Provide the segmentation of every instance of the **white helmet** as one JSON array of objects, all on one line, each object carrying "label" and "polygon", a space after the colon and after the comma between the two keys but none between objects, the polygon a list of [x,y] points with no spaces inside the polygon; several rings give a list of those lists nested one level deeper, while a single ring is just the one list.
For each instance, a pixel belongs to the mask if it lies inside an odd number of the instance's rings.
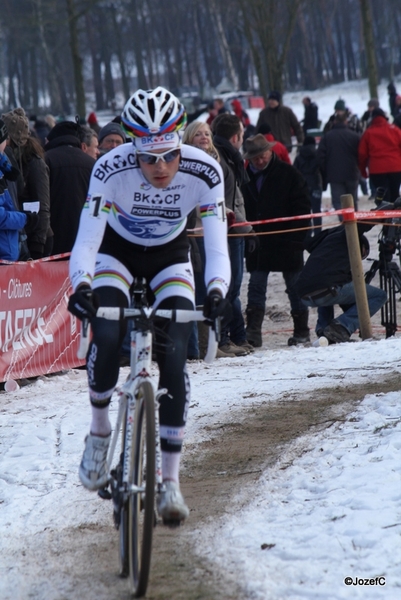
[{"label": "white helmet", "polygon": [[131,137],[142,137],[151,135],[175,132],[182,128],[186,125],[187,118],[184,106],[180,102],[173,94],[163,87],[159,86],[157,88],[147,91],[140,89],[135,92],[127,102],[121,115],[122,124],[127,134]]}]

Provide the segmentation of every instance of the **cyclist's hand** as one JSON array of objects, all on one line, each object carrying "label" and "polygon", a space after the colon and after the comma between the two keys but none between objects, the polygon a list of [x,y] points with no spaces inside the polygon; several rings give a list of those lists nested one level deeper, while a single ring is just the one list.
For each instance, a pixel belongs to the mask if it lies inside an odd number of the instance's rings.
[{"label": "cyclist's hand", "polygon": [[70,296],[68,304],[68,310],[74,315],[81,320],[86,319],[90,319],[96,315],[96,311],[99,305],[98,297],[97,296],[88,285],[82,285]]},{"label": "cyclist's hand", "polygon": [[231,306],[228,299],[222,297],[221,293],[217,290],[211,290],[206,297],[204,301],[203,313],[206,319],[210,321],[215,321],[219,317],[227,317],[230,311]]}]

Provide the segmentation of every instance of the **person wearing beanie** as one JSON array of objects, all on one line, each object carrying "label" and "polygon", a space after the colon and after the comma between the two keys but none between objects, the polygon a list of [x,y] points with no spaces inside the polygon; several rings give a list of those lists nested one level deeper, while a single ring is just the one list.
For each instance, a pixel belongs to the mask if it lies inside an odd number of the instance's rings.
[{"label": "person wearing beanie", "polygon": [[383,110],[379,108],[374,108],[372,112],[371,123],[362,136],[358,150],[358,162],[360,171],[363,177],[369,176],[371,182],[375,188],[382,187],[386,189],[384,200],[388,202],[393,202],[400,196],[401,174],[401,130],[393,124],[390,124]]},{"label": "person wearing beanie", "polygon": [[5,152],[9,135],[4,119],[0,119],[0,260],[17,261],[20,257],[20,231],[30,223],[34,224],[35,217],[30,214],[20,211],[13,200],[8,187],[8,182],[16,180],[19,174],[18,168],[13,167]]},{"label": "person wearing beanie", "polygon": [[[305,180],[308,187],[310,201],[312,209],[312,213],[321,213],[322,185],[322,180],[316,153],[316,141],[313,136],[307,135],[304,140],[303,145],[299,149],[298,153],[294,161],[293,166],[301,173]],[[316,235],[321,229],[322,217],[313,217],[313,224],[314,228],[310,235]]]},{"label": "person wearing beanie", "polygon": [[325,133],[331,130],[333,126],[337,116],[341,118],[345,116],[345,122],[348,128],[360,134],[362,131],[362,126],[360,120],[357,115],[352,113],[344,100],[340,98],[335,103],[334,108],[334,112],[329,118],[323,129],[324,134]]},{"label": "person wearing beanie", "polygon": [[105,154],[116,147],[126,142],[126,137],[124,132],[120,124],[113,121],[104,126],[100,131],[98,137],[100,156]]},{"label": "person wearing beanie", "polygon": [[86,199],[91,172],[96,160],[83,151],[81,146],[83,135],[82,127],[78,123],[71,121],[64,121],[56,124],[50,132],[48,138],[48,142],[45,147],[45,161],[49,169],[50,177],[50,203],[51,227],[54,233],[53,254],[62,254],[71,252],[76,237],[81,211]]},{"label": "person wearing beanie", "polygon": [[364,132],[369,125],[370,125],[372,116],[372,111],[377,108],[380,108],[379,100],[376,98],[372,98],[368,101],[367,105],[367,109],[364,113],[361,118],[361,123],[362,129]]},{"label": "person wearing beanie", "polygon": [[23,108],[19,107],[10,112],[3,115],[9,134],[9,148],[22,174],[21,183],[17,189],[17,197],[19,209],[23,209],[24,203],[39,202],[39,209],[37,215],[38,225],[25,232],[27,237],[22,245],[23,253],[20,258],[25,260],[29,258],[37,259],[50,255],[52,245],[53,235],[50,226],[50,211],[49,174],[44,159],[44,151],[39,139],[30,135],[28,118]]},{"label": "person wearing beanie", "polygon": [[291,152],[292,146],[292,135],[295,135],[299,144],[303,144],[304,134],[301,126],[297,118],[291,108],[283,105],[281,95],[278,91],[273,90],[269,94],[267,102],[267,107],[261,110],[257,121],[256,130],[259,131],[260,124],[268,124],[275,139],[285,145],[289,152]]}]

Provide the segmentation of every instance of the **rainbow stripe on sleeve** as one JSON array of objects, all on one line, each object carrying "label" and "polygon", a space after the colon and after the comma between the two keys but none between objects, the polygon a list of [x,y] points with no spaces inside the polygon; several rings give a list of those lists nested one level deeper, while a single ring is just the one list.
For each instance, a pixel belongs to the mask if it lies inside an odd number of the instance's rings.
[{"label": "rainbow stripe on sleeve", "polygon": [[206,204],[208,205],[204,205],[200,206],[200,214],[201,218],[213,216],[217,216],[217,209],[216,205],[212,204]]}]

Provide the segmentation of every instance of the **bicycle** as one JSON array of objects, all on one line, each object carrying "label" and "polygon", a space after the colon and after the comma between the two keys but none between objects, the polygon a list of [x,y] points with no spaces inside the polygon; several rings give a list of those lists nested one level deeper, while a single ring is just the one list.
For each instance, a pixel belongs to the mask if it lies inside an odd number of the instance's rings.
[{"label": "bicycle", "polygon": [[[135,598],[145,595],[148,583],[151,559],[153,529],[157,522],[155,503],[156,494],[163,493],[164,489],[162,477],[158,409],[158,398],[167,392],[166,388],[157,390],[150,375],[152,355],[152,325],[155,318],[169,319],[177,322],[204,321],[203,313],[199,310],[175,310],[153,309],[146,306],[146,288],[144,279],[138,278],[134,285],[133,308],[122,309],[118,307],[99,307],[95,316],[113,320],[132,319],[130,372],[124,384],[116,390],[119,398],[118,414],[107,457],[109,481],[106,487],[97,492],[102,499],[112,499],[114,524],[119,533],[120,576],[129,577],[131,591]],[[219,332],[219,320],[210,328],[208,350],[204,362],[212,362],[216,355]],[[85,358],[89,342],[89,322],[83,322],[78,357]],[[121,431],[121,450],[119,462],[115,468],[111,467]],[[177,526],[179,522],[169,521],[166,525]]]}]

